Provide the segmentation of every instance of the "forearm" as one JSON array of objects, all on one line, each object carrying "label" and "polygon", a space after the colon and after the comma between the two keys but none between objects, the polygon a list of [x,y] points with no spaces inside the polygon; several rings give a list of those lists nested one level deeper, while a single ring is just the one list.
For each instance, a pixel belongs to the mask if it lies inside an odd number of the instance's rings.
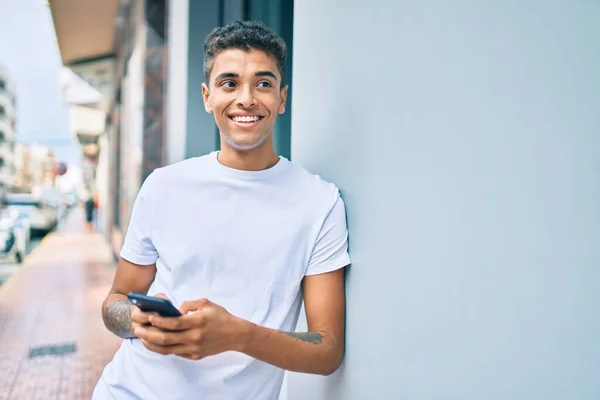
[{"label": "forearm", "polygon": [[128,338],[135,337],[132,332],[131,321],[131,313],[133,305],[124,294],[114,293],[109,295],[103,304],[102,309],[103,320],[106,327],[116,335],[125,339]]},{"label": "forearm", "polygon": [[344,349],[343,339],[336,339],[336,335],[324,331],[298,333],[284,332],[271,329],[243,321],[243,334],[241,351],[250,356],[286,370],[298,372],[327,375],[333,373],[340,365],[343,357]]}]

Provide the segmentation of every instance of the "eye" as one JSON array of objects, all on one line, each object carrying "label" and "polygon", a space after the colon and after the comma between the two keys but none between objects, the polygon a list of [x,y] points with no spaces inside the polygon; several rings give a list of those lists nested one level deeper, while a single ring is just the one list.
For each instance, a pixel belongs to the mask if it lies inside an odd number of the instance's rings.
[{"label": "eye", "polygon": [[272,84],[268,81],[261,81],[256,85],[262,88],[268,88],[272,87]]},{"label": "eye", "polygon": [[234,81],[228,80],[221,83],[221,86],[227,88],[234,88],[236,87],[236,83]]}]

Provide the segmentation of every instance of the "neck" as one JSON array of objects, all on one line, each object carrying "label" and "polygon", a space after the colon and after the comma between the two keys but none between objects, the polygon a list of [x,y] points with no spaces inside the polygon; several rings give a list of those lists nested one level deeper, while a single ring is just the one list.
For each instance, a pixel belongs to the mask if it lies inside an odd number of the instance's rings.
[{"label": "neck", "polygon": [[272,145],[262,146],[258,148],[246,151],[235,150],[230,147],[222,140],[221,143],[221,149],[218,154],[218,161],[223,165],[230,168],[249,171],[256,171],[265,170],[272,167],[280,160]]}]

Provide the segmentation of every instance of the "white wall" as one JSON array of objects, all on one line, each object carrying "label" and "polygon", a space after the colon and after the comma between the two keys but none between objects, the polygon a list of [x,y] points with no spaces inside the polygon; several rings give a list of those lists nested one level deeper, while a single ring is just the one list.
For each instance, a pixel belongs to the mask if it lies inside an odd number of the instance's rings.
[{"label": "white wall", "polygon": [[96,175],[95,180],[98,193],[99,203],[97,221],[97,229],[104,233],[108,233],[108,227],[110,226],[109,215],[107,212],[109,205],[114,200],[109,197],[110,194],[109,183],[110,162],[109,157],[109,145],[107,135],[103,134],[98,139],[99,152],[98,163],[96,169]]},{"label": "white wall", "polygon": [[105,122],[106,118],[106,114],[101,110],[85,106],[84,106],[74,104],[69,107],[69,115],[70,129],[73,134],[79,133],[91,135],[99,135],[105,131],[106,126]]},{"label": "white wall", "polygon": [[348,277],[347,355],[343,367],[328,378],[290,374],[288,399],[487,399],[600,399],[600,289],[600,99],[599,2],[587,1],[383,1],[362,2],[306,0],[295,2],[292,159],[338,184],[347,203],[353,264]]},{"label": "white wall", "polygon": [[166,92],[167,115],[166,122],[166,163],[171,164],[183,160],[185,157],[187,116],[188,68],[189,8],[189,0],[169,1],[168,22],[168,60]]}]

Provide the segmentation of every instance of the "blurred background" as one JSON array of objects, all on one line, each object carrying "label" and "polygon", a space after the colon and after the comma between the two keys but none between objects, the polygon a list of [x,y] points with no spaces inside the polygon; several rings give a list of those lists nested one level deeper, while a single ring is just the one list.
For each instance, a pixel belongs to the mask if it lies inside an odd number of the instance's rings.
[{"label": "blurred background", "polygon": [[[0,398],[88,398],[100,373],[119,343],[102,325],[99,308],[113,278],[115,262],[140,185],[155,168],[219,149],[214,118],[203,111],[201,92],[204,37],[215,27],[239,19],[262,20],[287,41],[290,96],[286,114],[277,121],[275,143],[277,152],[339,186],[347,206],[352,266],[347,275],[347,352],[343,366],[330,378],[287,373],[281,399],[600,399],[600,290],[600,74],[600,1],[511,1],[177,0],[0,0],[0,180],[2,201],[0,245],[5,242],[0,273]],[[307,328],[301,316],[298,331]]]}]

